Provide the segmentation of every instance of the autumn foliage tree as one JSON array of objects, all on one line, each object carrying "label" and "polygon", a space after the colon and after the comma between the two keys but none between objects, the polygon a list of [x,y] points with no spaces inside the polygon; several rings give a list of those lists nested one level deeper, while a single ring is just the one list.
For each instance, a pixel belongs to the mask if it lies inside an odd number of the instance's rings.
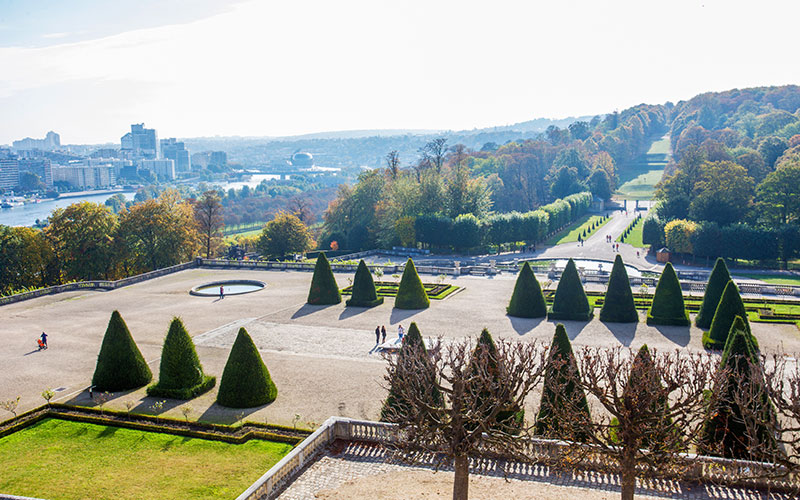
[{"label": "autumn foliage tree", "polygon": [[216,191],[205,191],[194,204],[194,214],[197,224],[200,237],[206,258],[210,258],[214,255],[214,251],[218,245],[220,240],[221,231],[224,226],[223,217],[223,209],[220,196]]},{"label": "autumn foliage tree", "polygon": [[292,253],[304,253],[313,247],[314,241],[308,228],[296,215],[285,212],[279,212],[272,221],[268,222],[263,229],[258,244],[258,248],[262,255],[269,257],[280,258]]}]

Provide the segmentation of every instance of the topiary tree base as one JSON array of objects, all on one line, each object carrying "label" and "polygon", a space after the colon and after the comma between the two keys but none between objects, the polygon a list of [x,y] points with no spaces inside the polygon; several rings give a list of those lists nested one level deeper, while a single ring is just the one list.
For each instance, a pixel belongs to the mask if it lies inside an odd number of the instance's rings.
[{"label": "topiary tree base", "polygon": [[685,314],[685,318],[661,318],[652,316],[649,311],[646,320],[646,324],[652,326],[658,325],[665,326],[689,326],[691,322],[690,321],[689,314],[687,311]]},{"label": "topiary tree base", "polygon": [[158,383],[147,387],[146,392],[148,396],[155,397],[159,397],[186,400],[194,398],[212,389],[216,383],[216,377],[206,375],[200,383],[190,388],[178,388],[176,389],[159,387]]},{"label": "topiary tree base", "polygon": [[[712,350],[723,350],[725,346],[725,342],[719,342],[712,339],[711,340],[709,331],[704,331],[702,337],[702,343],[705,349]],[[755,336],[751,334],[751,340],[756,349],[759,349],[759,344]]]},{"label": "topiary tree base", "polygon": [[384,297],[379,297],[372,301],[355,301],[351,298],[346,301],[346,306],[364,307],[369,308],[374,307],[380,305],[384,303]]},{"label": "topiary tree base", "polygon": [[550,309],[547,314],[547,320],[561,320],[584,321],[589,321],[593,318],[594,314],[593,309],[586,313],[558,312],[554,311]]}]

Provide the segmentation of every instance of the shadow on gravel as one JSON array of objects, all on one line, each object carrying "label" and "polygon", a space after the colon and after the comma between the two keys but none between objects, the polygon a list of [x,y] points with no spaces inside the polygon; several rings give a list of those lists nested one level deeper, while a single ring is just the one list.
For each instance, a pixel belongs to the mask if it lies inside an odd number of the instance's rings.
[{"label": "shadow on gravel", "polygon": [[208,407],[204,413],[198,419],[199,421],[230,425],[235,423],[262,409],[268,407],[272,403],[252,408],[229,408],[218,405],[216,402]]},{"label": "shadow on gravel", "polygon": [[320,311],[338,304],[324,305],[314,305],[304,304],[293,314],[291,318],[295,319],[312,314],[316,312]]},{"label": "shadow on gravel", "polygon": [[690,340],[690,327],[682,326],[664,326],[658,325],[654,326],[665,338],[682,347],[687,346]]},{"label": "shadow on gravel", "polygon": [[513,329],[519,335],[524,335],[526,334],[538,326],[543,322],[545,318],[522,318],[518,317],[508,316]]},{"label": "shadow on gravel", "polygon": [[350,306],[345,308],[339,316],[338,320],[343,320],[357,315],[367,311],[372,308],[366,307],[362,307]]},{"label": "shadow on gravel", "polygon": [[553,328],[552,328],[551,332],[555,333],[555,326],[559,323],[563,324],[567,333],[569,339],[572,341],[580,334],[582,330],[586,328],[589,324],[589,322],[578,321],[556,320],[547,320],[547,322],[551,324]]},{"label": "shadow on gravel", "polygon": [[631,345],[632,341],[635,336],[638,323],[616,323],[609,322],[605,323],[602,323],[615,337],[620,343],[627,347]]},{"label": "shadow on gravel", "polygon": [[393,324],[402,322],[415,315],[420,313],[424,311],[425,309],[408,310],[404,309],[393,308],[390,318],[390,323]]}]

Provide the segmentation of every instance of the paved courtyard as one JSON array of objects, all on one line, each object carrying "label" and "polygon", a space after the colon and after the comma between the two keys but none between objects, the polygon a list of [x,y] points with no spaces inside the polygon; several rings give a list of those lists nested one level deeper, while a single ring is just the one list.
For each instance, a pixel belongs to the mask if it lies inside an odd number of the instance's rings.
[{"label": "paved courtyard", "polygon": [[[40,394],[46,388],[57,389],[56,401],[88,403],[85,389],[90,383],[100,345],[111,311],[119,309],[156,377],[162,342],[172,316],[181,316],[195,341],[206,372],[220,377],[238,327],[245,326],[254,338],[280,391],[276,402],[265,407],[239,413],[214,406],[215,390],[187,403],[167,402],[162,412],[182,419],[181,407],[191,405],[193,417],[231,423],[237,417],[313,428],[332,415],[375,420],[385,395],[384,383],[385,363],[375,349],[374,327],[385,324],[390,339],[396,336],[397,326],[416,321],[424,336],[451,338],[477,335],[486,326],[494,336],[525,341],[537,340],[549,342],[554,330],[553,322],[506,317],[505,308],[513,289],[515,276],[447,278],[464,289],[442,301],[431,301],[431,307],[423,311],[394,310],[392,298],[374,309],[346,308],[344,303],[332,306],[307,306],[305,301],[312,273],[292,271],[254,271],[191,269],[109,292],[85,291],[48,296],[0,307],[0,401],[21,396],[20,411],[43,404]],[[637,347],[645,343],[654,348],[701,350],[701,331],[693,327],[649,327],[642,322],[636,325],[604,324],[595,319],[588,323],[566,322],[567,332],[576,345]],[[189,296],[188,289],[205,282],[232,278],[255,279],[268,283],[263,291],[223,299]],[[756,324],[751,325],[765,352],[780,348],[789,352],[800,352],[800,335],[794,326]],[[122,408],[131,400],[138,411],[149,411],[154,401],[141,390],[114,395],[109,407]],[[34,339],[43,331],[48,332],[50,349],[37,352]],[[340,286],[347,286],[350,274],[336,274]]]},{"label": "paved courtyard", "polygon": [[[428,499],[441,499],[452,498],[453,469],[444,468],[435,473],[433,464],[425,463],[411,465],[396,461],[386,450],[378,446],[360,443],[334,443],[334,445],[309,466],[278,496],[278,500],[331,500],[345,498],[352,500],[368,500],[379,498],[383,500]],[[619,476],[593,472],[573,473],[567,472],[557,473],[545,465],[511,464],[505,473],[499,466],[503,464],[490,460],[472,463],[473,470],[470,479],[470,498],[476,500],[507,498],[539,500],[566,500],[577,498],[584,500],[617,500],[620,496]],[[666,480],[638,481],[636,499],[675,498],[701,500],[724,499],[755,500],[790,500],[791,495],[773,494],[709,485],[689,484]]]}]

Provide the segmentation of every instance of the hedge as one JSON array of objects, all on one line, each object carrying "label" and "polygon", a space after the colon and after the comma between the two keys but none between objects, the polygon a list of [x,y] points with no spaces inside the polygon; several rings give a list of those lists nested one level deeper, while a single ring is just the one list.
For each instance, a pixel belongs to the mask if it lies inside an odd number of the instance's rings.
[{"label": "hedge", "polygon": [[650,309],[648,310],[646,324],[651,325],[687,326],[690,324],[689,315],[685,308],[683,297],[679,281],[671,263],[667,263],[658,281]]},{"label": "hedge", "polygon": [[433,216],[429,215],[417,217],[414,223],[417,241],[436,247],[471,248],[487,243],[496,245],[524,241],[530,244],[542,241],[551,233],[576,220],[591,207],[593,200],[591,193],[585,192],[571,195],[525,213],[514,212],[493,215],[481,220],[469,215],[462,215],[454,219],[441,216]]},{"label": "hedge", "polygon": [[724,290],[731,278],[725,262],[723,258],[717,258],[713,269],[709,277],[706,287],[700,311],[694,320],[697,327],[705,329],[710,328],[714,315]]},{"label": "hedge", "polygon": [[398,289],[395,301],[395,307],[399,309],[424,309],[430,307],[430,301],[414,265],[413,260],[408,258]]},{"label": "hedge", "polygon": [[[570,342],[563,324],[558,323],[556,327],[546,365],[540,408],[535,425],[535,434],[550,438],[585,441],[589,438],[586,434],[572,432],[569,428],[563,428],[559,421],[553,417],[553,410],[557,408],[567,408],[576,410],[584,416],[574,418],[585,421],[590,421],[590,411],[585,394],[578,383],[580,375]],[[570,416],[568,420],[574,417]]]},{"label": "hedge", "polygon": [[544,296],[539,283],[531,269],[529,262],[526,261],[523,265],[517,278],[512,296],[507,307],[507,314],[514,317],[533,318],[545,317],[547,313],[547,308]]},{"label": "hedge", "polygon": [[744,326],[747,331],[752,337],[752,333],[747,318],[747,313],[737,287],[733,280],[729,280],[725,287],[714,314],[710,329],[703,337],[703,345],[708,349],[722,349],[726,346],[731,328],[737,316],[743,318]]},{"label": "hedge", "polygon": [[324,305],[337,304],[341,302],[341,295],[337,284],[329,263],[324,252],[321,252],[317,258],[314,271],[308,296],[307,303],[313,305]]},{"label": "hedge", "polygon": [[[427,355],[427,351],[419,329],[416,323],[412,322],[404,338],[398,355],[397,368],[398,372],[394,376],[387,398],[382,406],[380,420],[384,422],[402,422],[408,411],[408,405],[398,391],[395,385],[401,381],[414,380],[420,380],[415,377],[410,377],[404,371],[408,366],[404,359],[409,356],[415,356],[427,361],[424,368],[429,373],[422,379],[428,382],[417,388],[420,392],[424,392],[425,397],[430,398],[429,402],[432,407],[439,407],[443,401],[442,396],[435,384],[436,377],[434,367]],[[419,349],[421,353],[416,352]]]},{"label": "hedge", "polygon": [[622,260],[621,255],[617,254],[613,265],[600,315],[600,320],[606,322],[614,322],[627,323],[638,322],[639,318],[635,305],[627,272]]},{"label": "hedge", "polygon": [[[775,411],[767,397],[762,374],[760,368],[760,360],[748,339],[750,335],[745,322],[741,317],[737,317],[732,325],[730,342],[726,346],[719,369],[724,375],[714,389],[705,423],[703,428],[700,449],[703,453],[731,458],[760,461],[771,456],[776,450],[777,444],[770,434],[768,424],[758,425],[754,428],[748,428],[741,418],[742,414],[761,415],[753,422],[773,422],[776,418]],[[736,395],[742,387],[749,387],[753,394],[761,394],[762,398],[756,398],[748,409],[742,409],[737,401]],[[750,439],[756,439],[757,443],[752,443]]]},{"label": "hedge", "polygon": [[158,382],[148,387],[147,392],[148,396],[182,399],[190,399],[209,390],[214,387],[217,378],[204,375],[195,347],[181,320],[177,317],[172,320],[163,345],[160,365]]},{"label": "hedge", "polygon": [[[485,408],[485,417],[481,420],[492,419],[486,422],[487,427],[499,429],[509,433],[518,434],[524,424],[524,410],[510,400],[503,402],[492,401],[491,404],[484,404],[482,400],[486,398],[492,398],[492,390],[474,389],[467,391],[467,397],[477,399],[465,403],[465,407],[474,409]],[[504,372],[499,363],[497,348],[488,329],[484,328],[479,337],[466,370],[472,375],[469,379],[478,380],[483,378],[477,374],[485,374],[492,378],[491,386],[496,387],[503,383],[502,377]],[[476,423],[470,422],[467,427],[473,427]],[[496,413],[494,419],[490,416],[492,412]],[[499,406],[499,412],[494,410]]]},{"label": "hedge", "polygon": [[373,279],[371,273],[368,268],[363,259],[359,263],[354,279],[351,298],[346,301],[346,306],[373,307],[382,304],[384,301],[383,297],[378,297]]},{"label": "hedge", "polygon": [[547,319],[564,320],[589,321],[593,316],[593,309],[590,305],[588,299],[584,290],[575,264],[572,258],[570,258],[562,274],[557,287],[552,307],[548,312]]},{"label": "hedge", "polygon": [[249,408],[269,404],[277,398],[277,390],[268,370],[250,336],[244,328],[240,328],[236,339],[231,350],[222,375],[216,402],[222,406],[233,408]]},{"label": "hedge", "polygon": [[98,390],[112,392],[134,389],[148,384],[152,379],[152,373],[131,335],[125,322],[116,309],[111,316],[102,343],[92,381],[92,385]]}]

